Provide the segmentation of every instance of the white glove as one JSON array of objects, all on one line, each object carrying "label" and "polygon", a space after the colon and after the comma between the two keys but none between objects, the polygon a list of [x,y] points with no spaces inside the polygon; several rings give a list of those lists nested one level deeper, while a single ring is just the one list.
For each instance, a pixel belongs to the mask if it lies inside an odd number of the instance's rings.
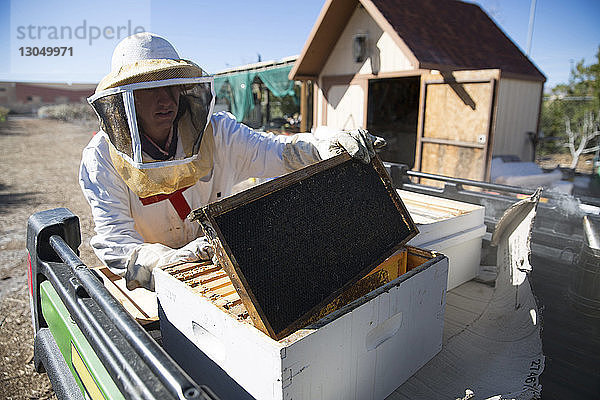
[{"label": "white glove", "polygon": [[345,150],[353,157],[367,163],[375,156],[375,149],[384,147],[387,144],[383,138],[372,135],[363,129],[355,129],[357,130],[336,132],[332,135],[329,134],[325,137],[317,137],[311,133],[301,133],[294,135],[290,141],[286,143],[282,155],[283,160],[285,165],[290,172],[319,161],[330,158],[341,153]]},{"label": "white glove", "polygon": [[286,143],[282,153],[282,158],[287,169],[291,172],[306,166],[317,162],[323,159],[318,149],[320,145],[320,140],[315,137],[312,133],[306,132],[296,134],[291,137],[291,140]]},{"label": "white glove", "polygon": [[344,150],[348,152],[350,156],[368,164],[375,155],[375,149],[381,148],[386,145],[385,139],[373,135],[364,129],[356,129],[349,131],[344,131],[334,134],[326,143],[317,145],[318,150],[321,158],[326,159],[342,153]]},{"label": "white glove", "polygon": [[204,236],[192,241],[180,249],[175,250],[175,252],[165,264],[159,264],[164,265],[180,261],[187,261],[189,262],[203,260],[211,260],[214,255],[214,249],[208,242]]},{"label": "white glove", "polygon": [[126,286],[130,291],[141,286],[154,292],[154,281],[152,270],[156,267],[162,267],[177,262],[190,262],[204,260],[211,260],[214,255],[214,249],[203,236],[192,241],[180,249],[173,249],[159,243],[144,243],[137,248],[131,253],[127,262],[127,267],[125,275],[126,282]]}]

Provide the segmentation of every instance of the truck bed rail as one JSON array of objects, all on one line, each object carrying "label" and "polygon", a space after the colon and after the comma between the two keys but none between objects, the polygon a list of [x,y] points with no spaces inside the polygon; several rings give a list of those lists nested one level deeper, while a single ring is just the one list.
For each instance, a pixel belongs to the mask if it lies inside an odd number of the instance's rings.
[{"label": "truck bed rail", "polygon": [[80,241],[78,218],[67,209],[63,208],[39,212],[31,216],[28,222],[28,249],[31,260],[31,294],[34,329],[37,335],[47,325],[41,312],[39,291],[41,283],[46,280],[50,282],[84,336],[91,345],[117,387],[126,398],[137,399],[196,399],[211,400],[217,398],[208,387],[197,385],[126,311],[112,296],[99,279],[79,258],[76,252]]},{"label": "truck bed rail", "polygon": [[[533,193],[534,189],[523,188],[511,186],[431,174],[409,170],[406,165],[386,162],[384,164],[391,176],[394,186],[399,189],[485,206],[485,222],[488,232],[483,241],[488,241],[499,219],[505,210],[520,199]],[[544,190],[538,207],[538,211],[532,237],[533,251],[536,252],[536,247],[542,246],[543,250],[537,252],[542,256],[554,258],[561,258],[567,261],[579,253],[583,240],[582,219],[586,212],[579,205],[584,204],[594,207],[600,207],[599,199],[579,198],[565,194]],[[423,179],[433,180],[441,183],[439,187],[429,186],[419,182]],[[489,264],[495,264],[492,259]]]}]

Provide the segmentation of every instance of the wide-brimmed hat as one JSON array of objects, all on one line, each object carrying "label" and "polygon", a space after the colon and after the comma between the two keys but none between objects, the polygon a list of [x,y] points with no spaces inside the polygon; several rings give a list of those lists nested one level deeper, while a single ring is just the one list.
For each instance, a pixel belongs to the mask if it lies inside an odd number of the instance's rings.
[{"label": "wide-brimmed hat", "polygon": [[101,80],[96,89],[96,93],[107,89],[134,83],[177,78],[189,78],[200,77],[204,75],[203,70],[195,63],[180,58],[174,47],[165,39],[155,34],[144,32],[125,38],[118,44],[113,53],[110,73]]}]

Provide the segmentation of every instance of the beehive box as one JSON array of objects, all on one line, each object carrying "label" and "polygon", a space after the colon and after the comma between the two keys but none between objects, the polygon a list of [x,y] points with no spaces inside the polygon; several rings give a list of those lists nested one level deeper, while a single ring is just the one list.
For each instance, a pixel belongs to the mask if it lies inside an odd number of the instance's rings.
[{"label": "beehive box", "polygon": [[[340,295],[350,301],[326,316],[280,340],[273,339],[254,326],[224,271],[209,264],[199,267],[181,265],[154,272],[161,319],[161,329],[164,348],[198,384],[208,384],[223,398],[245,399],[242,389],[257,399],[293,399],[297,400],[346,399],[364,400],[385,398],[441,350],[448,266],[448,259],[442,255],[408,246],[406,253],[400,251]],[[364,290],[371,290],[367,285],[356,291],[372,276],[390,274],[395,268],[399,276],[364,295]],[[405,267],[407,272],[400,275]]]},{"label": "beehive box", "polygon": [[[343,154],[196,210],[192,215],[199,220],[206,235],[215,248],[219,265],[174,266],[154,272],[164,347],[198,383],[230,382],[218,388],[224,398],[242,398],[229,390],[236,385],[258,399],[372,399],[385,397],[440,350],[448,264],[446,257],[414,248],[404,251],[404,243],[418,231],[378,159],[369,164],[362,164]],[[221,370],[234,380],[218,379],[210,375]]]},{"label": "beehive box", "polygon": [[192,219],[199,220],[208,239],[215,249],[217,258],[231,280],[256,327],[275,339],[280,339],[305,325],[327,304],[400,248],[418,232],[407,210],[393,187],[381,162],[375,157],[369,165],[350,158],[346,153],[307,167],[191,212]]},{"label": "beehive box", "polygon": [[479,273],[482,243],[486,231],[485,220],[485,208],[481,206],[408,191],[397,190],[419,230],[418,234],[407,243],[416,247],[433,250],[444,254],[449,260],[448,282],[447,289],[450,290],[476,277]]}]

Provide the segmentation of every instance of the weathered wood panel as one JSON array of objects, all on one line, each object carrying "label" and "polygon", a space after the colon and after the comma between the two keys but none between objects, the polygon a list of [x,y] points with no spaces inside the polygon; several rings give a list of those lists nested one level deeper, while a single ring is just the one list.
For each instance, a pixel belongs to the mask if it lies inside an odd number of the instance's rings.
[{"label": "weathered wood panel", "polygon": [[135,318],[138,323],[145,325],[158,320],[158,314],[156,300],[156,294],[143,288],[139,288],[132,290],[127,290],[125,279],[121,276],[115,274],[105,267],[94,268],[102,278],[105,286],[108,290],[119,302],[131,316]]},{"label": "weathered wood panel", "polygon": [[483,83],[447,84],[432,84],[427,86],[424,131],[424,137],[453,140],[483,144],[487,141],[490,113],[490,103],[492,96],[492,85],[488,82]]},{"label": "weathered wood panel", "polygon": [[421,170],[425,172],[448,176],[458,177],[476,180],[483,180],[485,172],[485,155],[482,149],[432,143],[423,143],[422,164]]},{"label": "weathered wood panel", "polygon": [[499,75],[499,70],[484,70],[480,71],[460,71],[433,73],[422,77],[419,136],[417,145],[416,168],[421,171],[455,177],[483,180],[487,178],[490,160],[489,149],[493,140],[495,111],[496,80]]}]

